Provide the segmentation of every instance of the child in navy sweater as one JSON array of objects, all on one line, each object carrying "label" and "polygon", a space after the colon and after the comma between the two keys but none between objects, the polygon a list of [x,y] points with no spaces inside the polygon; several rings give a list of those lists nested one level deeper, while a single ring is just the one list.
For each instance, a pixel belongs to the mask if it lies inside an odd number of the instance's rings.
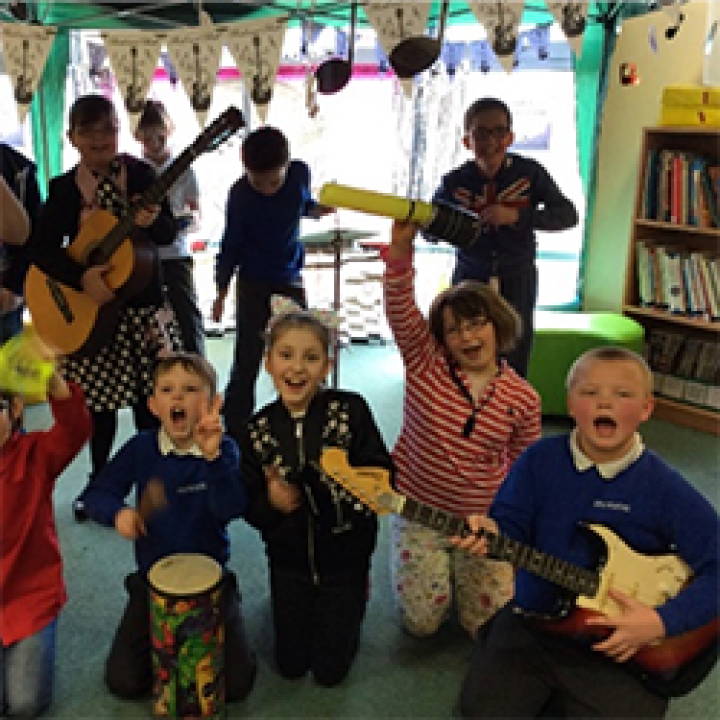
[{"label": "child in navy sweater", "polygon": [[241,436],[244,423],[255,409],[255,386],[263,353],[263,334],[270,316],[270,299],[273,293],[288,297],[304,308],[307,303],[301,274],[305,256],[304,247],[298,236],[301,217],[320,218],[333,210],[317,203],[311,197],[309,168],[305,162],[290,159],[289,144],[284,134],[276,128],[264,126],[249,134],[242,144],[242,158],[245,174],[231,187],[227,203],[225,228],[216,265],[217,296],[213,306],[213,321],[220,322],[231,279],[236,272],[236,313],[237,331],[233,363],[227,388],[225,392],[224,417],[228,433],[237,440]]},{"label": "child in navy sweater", "polygon": [[[578,359],[568,374],[568,408],[576,426],[570,435],[545,438],[527,450],[513,466],[490,507],[489,518],[470,516],[469,527],[503,535],[555,558],[541,562],[539,554],[524,553],[533,571],[519,570],[514,597],[481,632],[461,691],[460,708],[463,718],[532,717],[547,716],[548,706],[563,717],[662,718],[668,706],[667,683],[651,684],[629,669],[639,669],[636,653],[717,620],[720,521],[710,502],[642,443],[636,427],[650,417],[653,406],[651,374],[643,358],[623,348],[603,347],[588,351]],[[599,599],[607,593],[613,605],[602,607],[604,613],[585,622],[607,634],[586,644],[570,642],[567,637],[547,632],[548,626],[527,621],[528,616],[556,614],[564,597],[561,587],[538,576],[544,570],[562,569],[562,561],[591,570],[599,568],[597,539],[583,524],[600,524],[642,556],[677,555],[687,565],[693,581],[664,598],[663,572],[623,566],[635,557],[621,552],[612,536],[609,541],[618,561],[602,571],[610,587],[596,591]],[[473,535],[454,543],[483,555],[487,550],[487,540]],[[658,583],[655,593],[662,599],[649,605],[636,597],[651,590],[642,585]],[[709,648],[707,670],[715,660],[715,648]],[[573,578],[567,568],[563,577]]]},{"label": "child in navy sweater", "polygon": [[[175,353],[161,359],[155,373],[153,394],[148,401],[150,411],[160,419],[161,429],[142,431],[126,442],[91,485],[85,499],[88,515],[99,523],[115,527],[120,535],[135,542],[136,571],[127,577],[128,602],[107,660],[106,682],[111,692],[123,698],[135,698],[147,694],[152,686],[152,665],[147,574],[156,561],[176,553],[199,553],[214,559],[224,568],[225,648],[226,697],[228,701],[239,701],[248,694],[254,682],[256,661],[247,644],[240,608],[240,598],[234,575],[226,567],[231,552],[226,524],[245,513],[247,501],[239,470],[239,454],[236,442],[224,434],[220,418],[221,398],[216,392],[216,372],[202,357],[191,353]],[[126,504],[125,498],[134,487],[137,498],[142,498],[150,482],[162,481],[165,506],[153,513],[142,512],[140,508]]]}]

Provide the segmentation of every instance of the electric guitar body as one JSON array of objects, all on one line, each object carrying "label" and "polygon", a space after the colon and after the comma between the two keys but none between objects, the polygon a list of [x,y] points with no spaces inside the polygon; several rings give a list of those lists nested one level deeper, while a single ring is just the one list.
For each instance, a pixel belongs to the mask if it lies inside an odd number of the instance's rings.
[{"label": "electric guitar body", "polygon": [[[57,352],[64,355],[82,352],[86,354],[95,352],[111,339],[120,311],[127,301],[145,288],[152,277],[157,254],[154,246],[149,242],[126,238],[116,248],[111,260],[112,269],[104,276],[108,286],[116,294],[112,301],[99,305],[87,294],[52,279],[36,265],[31,265],[26,276],[25,297],[31,312],[33,325],[44,342]],[[94,255],[100,239],[108,236],[118,223],[117,218],[108,211],[98,210],[87,218],[76,237],[68,247],[67,252],[75,261],[87,266],[94,264]]]}]

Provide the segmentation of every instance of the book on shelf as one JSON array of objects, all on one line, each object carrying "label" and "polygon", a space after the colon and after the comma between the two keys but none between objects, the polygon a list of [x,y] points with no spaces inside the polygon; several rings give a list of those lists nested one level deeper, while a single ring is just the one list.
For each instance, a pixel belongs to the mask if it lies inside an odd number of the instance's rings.
[{"label": "book on shelf", "polygon": [[683,270],[683,276],[686,289],[689,314],[694,317],[701,320],[710,320],[709,314],[700,285],[695,261],[691,253],[683,256],[682,260]]},{"label": "book on shelf", "polygon": [[650,220],[656,219],[657,215],[657,192],[659,155],[657,149],[651,148],[647,151],[644,175],[644,182],[641,200],[640,217]]},{"label": "book on shelf", "polygon": [[719,286],[714,278],[711,266],[713,261],[707,254],[698,251],[690,253],[695,262],[699,281],[700,290],[703,296],[708,319],[712,321],[720,321],[720,297],[718,293]]},{"label": "book on shelf", "polygon": [[666,270],[666,279],[667,285],[664,293],[667,300],[668,308],[671,313],[683,315],[687,314],[688,308],[686,300],[686,294],[685,285],[683,280],[681,254],[675,249],[659,247],[658,249],[665,258]]},{"label": "book on shelf", "polygon": [[664,148],[659,154],[658,181],[656,191],[656,214],[655,219],[662,222],[670,222],[670,213],[672,186],[673,152]]},{"label": "book on shelf", "polygon": [[682,399],[684,390],[684,381],[676,375],[676,370],[685,339],[685,334],[670,330],[652,329],[649,335],[647,351],[647,360],[653,373],[653,379],[654,391],[659,394],[677,399]]},{"label": "book on shelf", "polygon": [[704,340],[700,344],[697,355],[694,374],[686,383],[685,399],[693,404],[720,411],[720,359],[716,342]]},{"label": "book on shelf", "polygon": [[713,221],[713,227],[720,227],[720,163],[712,162],[707,162],[705,165],[705,175],[708,179],[707,185],[708,189],[708,201],[710,205],[710,211]]},{"label": "book on shelf", "polygon": [[689,202],[690,206],[689,219],[689,224],[702,228],[707,228],[711,227],[711,216],[708,204],[706,198],[706,191],[703,186],[704,185],[703,174],[706,172],[707,162],[704,158],[698,157],[693,157],[690,163],[689,192]]},{"label": "book on shelf", "polygon": [[639,240],[636,245],[636,269],[638,281],[638,302],[643,307],[654,307],[653,280],[650,253],[649,245]]}]

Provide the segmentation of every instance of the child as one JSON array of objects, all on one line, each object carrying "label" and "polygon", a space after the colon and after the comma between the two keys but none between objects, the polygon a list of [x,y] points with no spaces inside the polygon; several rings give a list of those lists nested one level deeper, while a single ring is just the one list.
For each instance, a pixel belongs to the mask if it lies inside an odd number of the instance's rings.
[{"label": "child", "polygon": [[[526,451],[511,470],[490,507],[488,520],[474,515],[468,521],[475,532],[481,526],[578,566],[597,569],[599,552],[580,522],[605,525],[636,552],[648,556],[675,554],[688,564],[694,579],[675,596],[653,608],[612,587],[608,590],[621,614],[588,621],[610,635],[587,648],[528,623],[522,613],[554,614],[561,595],[561,588],[520,569],[514,598],[481,633],[462,688],[460,708],[464,718],[535,717],[550,703],[566,717],[663,718],[669,701],[627,670],[634,652],[664,638],[684,633],[718,618],[718,544],[720,520],[710,503],[683,478],[643,445],[636,428],[650,417],[653,407],[651,373],[643,359],[629,350],[606,346],[585,352],[570,369],[567,380],[568,410],[576,425],[570,436],[548,437]],[[484,555],[486,541],[471,537],[453,542]]]},{"label": "child", "polygon": [[0,715],[35,717],[50,706],[53,690],[57,619],[67,599],[53,511],[53,493],[55,482],[90,437],[92,425],[79,385],[67,382],[56,369],[49,382],[49,400],[54,422],[50,430],[25,433],[22,428],[23,398],[15,392],[0,388],[0,603]]},{"label": "child", "polygon": [[[464,516],[487,508],[500,482],[523,450],[540,437],[540,401],[537,392],[497,356],[513,347],[521,327],[516,313],[491,287],[469,280],[439,294],[433,302],[426,322],[414,300],[412,249],[415,226],[405,222],[395,222],[385,257],[386,271],[384,280],[385,306],[389,324],[403,359],[406,384],[403,413],[403,425],[392,455],[397,467],[397,488],[400,492],[446,512]],[[391,569],[394,595],[405,630],[418,637],[434,634],[449,615],[453,604],[453,587],[460,623],[472,635],[512,594],[512,570],[507,564],[473,558],[449,548],[443,534],[398,516],[392,516]]]},{"label": "child", "polygon": [[242,162],[246,173],[230,189],[227,203],[226,223],[216,267],[217,296],[212,309],[214,321],[219,322],[223,313],[224,303],[233,274],[237,271],[236,290],[236,311],[237,333],[233,363],[225,395],[224,416],[228,434],[239,439],[245,421],[255,409],[255,387],[263,352],[262,336],[270,316],[269,298],[274,294],[287,296],[303,307],[306,301],[301,272],[304,265],[304,247],[299,238],[299,225],[302,217],[320,218],[333,210],[318,204],[310,196],[310,170],[304,162],[290,159],[289,144],[284,134],[274,127],[264,126],[247,135],[242,146]]},{"label": "child", "polygon": [[[174,243],[159,249],[163,280],[169,302],[174,311],[180,331],[183,347],[186,351],[204,354],[204,332],[202,316],[198,304],[193,272],[194,263],[188,243],[187,231],[194,223],[199,210],[200,193],[195,173],[190,165],[171,187],[167,195],[173,214],[179,222],[179,231]],[[174,131],[174,124],[161,101],[147,100],[136,129],[135,137],[142,145],[143,157],[160,175],[174,160],[167,141]]]},{"label": "child", "polygon": [[[153,685],[147,574],[156,561],[175,553],[200,553],[215,559],[224,569],[225,644],[225,687],[227,700],[232,702],[244,699],[253,687],[256,669],[255,657],[248,648],[240,608],[240,598],[234,574],[226,568],[231,548],[226,527],[231,520],[242,516],[246,506],[246,494],[239,477],[239,458],[236,442],[223,434],[220,418],[221,398],[216,392],[216,372],[200,355],[175,352],[161,359],[155,372],[153,395],[148,399],[149,408],[160,421],[160,430],[141,431],[122,447],[87,490],[85,501],[89,516],[102,524],[115,527],[121,536],[135,542],[136,571],[127,577],[125,583],[129,598],[106,663],[106,682],[110,691],[119,697],[131,699],[146,695]],[[137,499],[142,499],[149,482],[160,480],[164,488],[164,507],[152,513],[126,504],[125,499],[133,487]]]},{"label": "child", "polygon": [[[48,276],[87,294],[100,306],[115,298],[104,276],[112,269],[112,262],[87,266],[74,260],[65,249],[65,241],[76,237],[82,224],[90,221],[94,210],[105,209],[118,216],[126,211],[127,201],[141,195],[155,179],[155,172],[144,162],[118,152],[119,121],[113,103],[101,95],[87,95],[76,100],[70,110],[68,138],[80,154],[80,162],[73,169],[51,181],[48,198],[30,239],[31,260]],[[156,427],[157,422],[147,409],[146,399],[151,389],[153,368],[166,336],[160,326],[158,312],[163,302],[158,262],[153,262],[151,281],[123,307],[110,338],[97,352],[77,354],[66,358],[66,375],[83,387],[93,418],[94,430],[90,446],[91,462],[90,483],[107,462],[115,435],[118,409],[131,405],[137,429]],[[161,206],[138,207],[133,210],[138,235],[154,245],[169,245],[174,241],[178,227],[165,200]],[[74,503],[75,518],[79,521],[86,520],[83,491]]]},{"label": "child", "polygon": [[315,315],[296,307],[271,318],[264,364],[278,392],[278,398],[252,416],[241,438],[243,476],[250,500],[246,519],[260,531],[267,547],[275,641],[276,669],[287,678],[300,678],[310,671],[318,685],[333,686],[345,679],[356,654],[368,596],[368,576],[377,533],[377,519],[341,490],[317,468],[323,448],[337,447],[347,451],[350,465],[391,468],[391,459],[364,398],[352,392],[322,388],[330,367],[331,330]]},{"label": "child", "polygon": [[507,355],[508,362],[520,376],[526,377],[534,329],[533,318],[537,295],[537,279],[535,230],[558,231],[577,225],[578,215],[572,202],[564,196],[546,170],[536,161],[507,151],[514,141],[511,113],[506,104],[496,98],[483,98],[472,103],[465,113],[463,144],[475,156],[443,177],[433,199],[459,204],[477,213],[484,224],[480,240],[468,248],[457,248],[452,283],[456,284],[469,278],[494,285],[520,315],[522,322],[522,334],[514,350]]},{"label": "child", "polygon": [[24,282],[29,263],[29,251],[26,243],[41,206],[41,198],[37,181],[35,164],[8,144],[0,142],[0,247],[4,258],[0,257],[0,284],[0,344],[22,331],[24,305],[23,300]]}]

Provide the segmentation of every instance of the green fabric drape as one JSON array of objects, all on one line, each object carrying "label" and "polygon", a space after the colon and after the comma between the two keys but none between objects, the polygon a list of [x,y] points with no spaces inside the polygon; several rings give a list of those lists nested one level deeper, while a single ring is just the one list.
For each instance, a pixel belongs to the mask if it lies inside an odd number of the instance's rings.
[{"label": "green fabric drape", "polygon": [[50,179],[63,171],[63,146],[62,137],[64,125],[65,95],[66,74],[69,63],[69,30],[64,29],[57,32],[41,79],[36,90],[30,107],[33,147],[41,193],[45,197]]}]

